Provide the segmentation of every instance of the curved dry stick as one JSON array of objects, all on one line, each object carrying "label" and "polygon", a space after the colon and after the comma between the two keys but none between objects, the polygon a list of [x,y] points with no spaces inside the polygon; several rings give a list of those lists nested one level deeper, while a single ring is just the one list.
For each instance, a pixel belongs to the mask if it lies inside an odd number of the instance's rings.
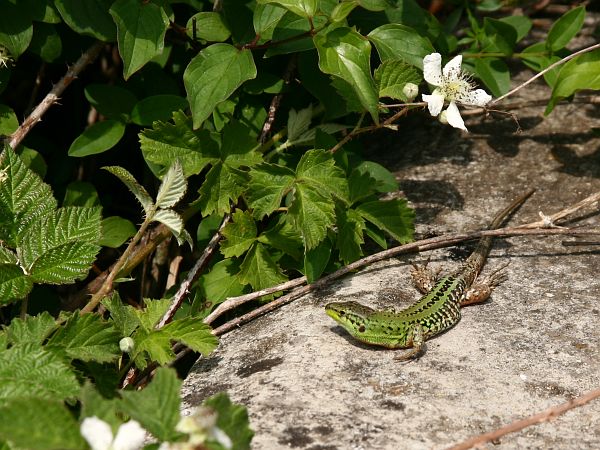
[{"label": "curved dry stick", "polygon": [[57,102],[60,96],[63,92],[85,67],[96,59],[105,44],[102,42],[97,42],[84,52],[74,65],[68,69],[66,73],[24,121],[19,127],[6,141],[14,150],[29,132],[41,119],[44,114],[53,104]]},{"label": "curved dry stick", "polygon": [[497,439],[510,433],[516,432],[530,426],[549,421],[558,416],[572,409],[583,405],[599,397],[600,397],[600,389],[596,389],[562,404],[549,408],[537,414],[516,421],[490,432],[478,435],[446,449],[447,450],[466,450]]}]

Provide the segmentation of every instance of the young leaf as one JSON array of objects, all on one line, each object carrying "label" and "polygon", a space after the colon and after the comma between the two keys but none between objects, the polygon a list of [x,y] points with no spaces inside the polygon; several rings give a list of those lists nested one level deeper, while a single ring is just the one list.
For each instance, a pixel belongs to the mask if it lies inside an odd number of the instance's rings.
[{"label": "young leaf", "polygon": [[183,221],[179,214],[172,210],[166,210],[158,210],[153,216],[153,221],[157,221],[162,223],[167,226],[176,237],[180,235],[185,231]]},{"label": "young leaf", "polygon": [[154,436],[162,441],[173,441],[178,437],[175,427],[180,418],[179,408],[180,404],[180,393],[181,383],[173,369],[159,368],[153,379],[146,388],[140,391],[122,391],[122,408],[125,413],[138,422]]},{"label": "young leaf", "polygon": [[217,160],[219,156],[217,142],[208,130],[192,130],[191,121],[179,110],[173,114],[173,124],[166,122],[157,122],[153,124],[153,129],[145,129],[139,136],[143,156],[156,176],[162,176],[176,159],[181,162],[185,176],[189,177],[191,175],[200,173],[206,165]]},{"label": "young leaf", "polygon": [[368,38],[373,42],[382,61],[389,59],[400,59],[413,66],[423,69],[423,58],[429,54],[435,52],[435,50],[428,39],[422,36],[414,29],[399,23],[383,25],[375,29],[368,34]]},{"label": "young leaf", "polygon": [[156,208],[171,208],[182,198],[185,193],[187,186],[180,160],[175,160],[163,178],[156,198]]},{"label": "young leaf", "polygon": [[120,356],[121,353],[118,346],[118,342],[121,336],[111,323],[103,320],[100,316],[93,314],[80,315],[76,311],[52,337],[48,343],[48,348],[60,348],[71,358],[86,361],[108,362],[113,361]]},{"label": "young leaf", "polygon": [[117,0],[111,7],[110,12],[117,26],[119,52],[123,60],[123,75],[126,80],[135,72],[154,57],[163,52],[165,34],[169,24],[169,18],[163,8],[151,1],[141,2],[134,0]]},{"label": "young leaf", "polygon": [[251,215],[248,211],[237,210],[233,215],[233,220],[222,229],[222,234],[225,238],[220,247],[221,253],[227,258],[240,256],[249,249],[256,239],[257,229],[256,225]]},{"label": "young leaf", "polygon": [[0,441],[6,440],[11,442],[11,448],[46,450],[62,449],[67,450],[78,450],[86,447],[79,430],[79,426],[76,420],[62,402],[54,398],[50,399],[31,397],[13,398],[0,407],[0,417],[4,417],[0,424]]},{"label": "young leaf", "polygon": [[102,168],[106,170],[119,178],[135,196],[143,207],[146,215],[150,214],[154,206],[152,199],[143,186],[139,184],[135,178],[124,168],[117,166],[106,166]]},{"label": "young leaf", "polygon": [[294,108],[290,109],[287,125],[288,130],[288,134],[287,139],[292,142],[298,140],[296,139],[309,129],[312,118],[312,113],[313,109],[311,104],[310,106],[297,112]]},{"label": "young leaf", "polygon": [[205,400],[202,405],[212,408],[218,415],[216,426],[221,430],[225,432],[232,442],[231,448],[237,450],[246,450],[250,449],[250,443],[253,436],[253,432],[249,426],[247,411],[243,405],[233,404],[225,393],[219,393]]},{"label": "young leaf", "polygon": [[294,178],[294,172],[285,167],[272,164],[264,163],[250,170],[250,180],[248,192],[246,194],[247,201],[253,210],[253,215],[258,219],[262,219],[265,215],[269,215],[279,207],[283,198],[293,186]]},{"label": "young leaf", "polygon": [[175,320],[164,326],[161,330],[168,335],[171,340],[185,344],[189,348],[206,356],[210,354],[218,345],[218,338],[212,334],[211,328],[196,318],[188,317],[181,319]]},{"label": "young leaf", "polygon": [[346,81],[352,88],[365,110],[369,112],[376,123],[378,122],[378,97],[374,81],[371,75],[370,64],[371,46],[368,40],[357,32],[349,28],[341,27],[329,32],[322,32],[315,35],[314,42],[319,54],[319,67],[325,73],[339,77]]},{"label": "young leaf", "polygon": [[95,123],[88,128],[79,136],[72,143],[68,151],[69,156],[74,157],[82,157],[105,152],[115,146],[122,138],[125,132],[125,124],[119,120],[109,119],[104,121]]},{"label": "young leaf", "polygon": [[585,14],[585,9],[582,5],[567,12],[556,21],[552,26],[548,34],[547,41],[546,39],[547,48],[553,52],[555,52],[565,47],[569,42],[580,30],[584,22]]},{"label": "young leaf", "polygon": [[394,199],[386,201],[377,201],[360,204],[355,209],[362,217],[388,233],[400,243],[405,243],[411,241],[413,237],[414,227],[413,223],[415,214],[413,210],[408,207],[406,200],[402,199]]},{"label": "young leaf", "polygon": [[40,397],[58,399],[63,399],[75,397],[79,391],[79,385],[71,368],[65,363],[63,358],[58,355],[33,344],[15,345],[0,353],[0,405],[9,398],[26,397]]},{"label": "young leaf", "polygon": [[5,330],[7,337],[7,342],[13,345],[26,344],[32,344],[41,346],[45,340],[58,326],[57,321],[47,312],[45,311],[37,316],[33,316],[26,315],[24,319],[18,318],[14,318]]},{"label": "young leaf", "polygon": [[144,300],[146,307],[144,310],[134,309],[134,310],[142,327],[147,330],[152,330],[170,306],[170,300],[166,299],[154,300],[146,299]]},{"label": "young leaf", "polygon": [[259,243],[255,243],[245,257],[243,262],[240,267],[239,279],[242,283],[251,285],[254,290],[258,290],[273,286],[287,280],[276,263],[273,260],[263,245]]},{"label": "young leaf", "polygon": [[198,55],[191,60],[184,73],[183,78],[192,113],[194,130],[199,128],[203,121],[211,115],[216,105],[229,97],[244,81],[255,78],[257,73],[252,54],[249,49],[240,50],[230,44],[221,43],[211,45],[202,50]]},{"label": "young leaf", "polygon": [[10,147],[6,146],[4,150],[0,155],[0,240],[9,246],[15,248],[20,244],[23,235],[38,218],[44,217],[56,208],[57,204],[48,185],[43,182],[39,176],[29,169],[25,165]]}]

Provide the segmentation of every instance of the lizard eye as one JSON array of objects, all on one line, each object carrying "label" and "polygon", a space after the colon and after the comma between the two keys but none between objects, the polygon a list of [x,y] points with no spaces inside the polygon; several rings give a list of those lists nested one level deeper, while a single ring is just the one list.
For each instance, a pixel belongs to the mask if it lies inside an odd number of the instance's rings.
[{"label": "lizard eye", "polygon": [[341,310],[339,312],[340,317],[341,316],[345,316],[345,311]]},{"label": "lizard eye", "polygon": [[365,332],[365,327],[366,326],[362,325],[358,328],[358,331],[362,333],[363,332]]}]

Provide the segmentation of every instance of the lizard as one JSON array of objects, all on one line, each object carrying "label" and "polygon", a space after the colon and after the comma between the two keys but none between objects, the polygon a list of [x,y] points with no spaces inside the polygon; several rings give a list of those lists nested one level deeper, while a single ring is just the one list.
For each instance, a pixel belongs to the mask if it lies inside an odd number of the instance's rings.
[{"label": "lizard", "polygon": [[[354,301],[328,303],[325,307],[325,312],[357,340],[364,343],[394,349],[412,349],[395,358],[399,360],[407,360],[418,357],[422,351],[426,340],[451,328],[458,323],[461,317],[460,307],[483,302],[490,296],[493,289],[506,279],[506,275],[501,271],[497,271],[484,281],[477,280],[492,246],[492,237],[482,237],[474,250],[458,270],[437,280],[433,274],[427,270],[427,266],[414,266],[412,273],[417,288],[425,295],[405,309],[398,312],[391,310],[376,310]],[[534,190],[529,190],[497,214],[486,229],[496,229],[519,207],[533,194]]]}]

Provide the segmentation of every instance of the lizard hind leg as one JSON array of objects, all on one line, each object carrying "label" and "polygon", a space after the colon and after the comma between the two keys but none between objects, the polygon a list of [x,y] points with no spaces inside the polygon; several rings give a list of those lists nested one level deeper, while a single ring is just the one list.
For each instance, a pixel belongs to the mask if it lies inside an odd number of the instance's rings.
[{"label": "lizard hind leg", "polygon": [[419,292],[423,294],[427,294],[434,287],[440,272],[440,270],[433,272],[428,266],[431,256],[431,254],[424,264],[412,264],[411,276],[413,280],[413,283]]},{"label": "lizard hind leg", "polygon": [[411,331],[411,336],[409,342],[412,346],[412,350],[404,352],[400,355],[393,359],[400,361],[405,361],[417,358],[421,354],[424,349],[424,341],[425,341],[423,328],[420,323],[415,323]]},{"label": "lizard hind leg", "polygon": [[465,306],[484,302],[488,299],[495,287],[496,287],[508,279],[506,271],[507,263],[481,280],[477,280],[465,294],[460,303],[461,306]]}]

